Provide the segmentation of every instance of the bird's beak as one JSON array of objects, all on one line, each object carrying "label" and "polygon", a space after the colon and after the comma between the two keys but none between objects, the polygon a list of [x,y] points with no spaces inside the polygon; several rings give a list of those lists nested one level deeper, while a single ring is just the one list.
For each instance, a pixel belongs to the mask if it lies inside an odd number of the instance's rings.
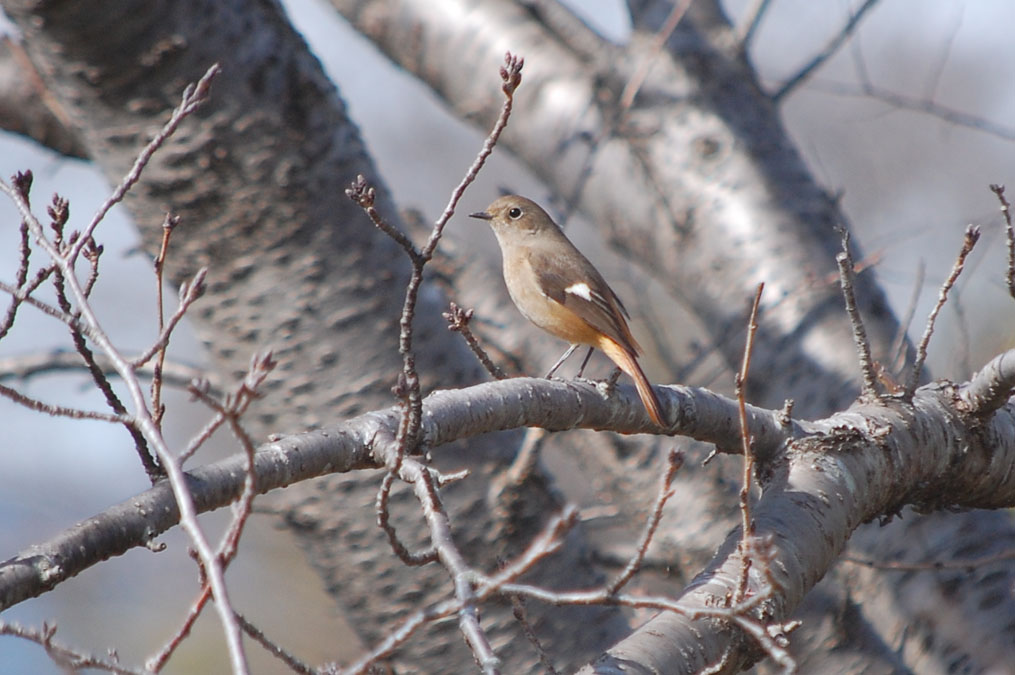
[{"label": "bird's beak", "polygon": [[469,217],[486,220],[493,220],[493,216],[487,212],[483,211],[479,211],[468,215]]}]

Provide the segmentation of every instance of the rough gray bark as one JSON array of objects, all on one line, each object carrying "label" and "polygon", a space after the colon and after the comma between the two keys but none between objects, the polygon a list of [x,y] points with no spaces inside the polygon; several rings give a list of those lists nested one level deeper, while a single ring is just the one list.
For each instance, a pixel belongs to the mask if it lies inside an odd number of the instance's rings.
[{"label": "rough gray bark", "polygon": [[[25,46],[54,97],[59,100],[95,163],[116,183],[126,173],[136,154],[178,101],[182,89],[217,61],[223,66],[210,103],[191,119],[156,157],[127,201],[150,253],[157,249],[165,211],[181,216],[166,267],[173,282],[185,280],[201,266],[209,266],[208,291],[191,318],[224,378],[242,375],[253,353],[270,347],[279,363],[248,423],[257,435],[304,429],[388,404],[400,365],[397,350],[398,318],[409,268],[398,248],[375,229],[343,191],[361,173],[379,187],[378,206],[391,223],[399,219],[335,90],[275,2],[121,2],[114,8],[99,2],[12,2],[3,5],[25,34]],[[445,597],[450,587],[447,573],[436,566],[409,570],[396,560],[376,524],[373,505],[379,479],[377,475],[329,479],[286,492],[290,518],[318,568],[368,645],[385,636],[395,618],[429,598]],[[442,468],[472,467],[476,480],[448,492],[449,508],[460,525],[461,544],[487,569],[496,567],[499,551],[487,540],[497,529],[484,520],[486,492],[480,478],[509,459],[518,435],[472,441],[466,453],[444,453]],[[474,359],[457,340],[448,340],[439,295],[427,292],[418,307],[415,336],[426,388],[475,382],[479,373]],[[582,632],[555,631],[564,664],[578,665],[627,627],[616,609],[575,609],[546,616],[546,622],[586,626]],[[402,652],[406,663],[429,671],[452,662],[472,663],[453,623],[445,623]],[[587,547],[575,545],[553,563],[589,585],[601,578],[586,558]],[[395,498],[395,517],[411,546],[421,546],[426,536],[415,524],[419,507],[404,494]],[[483,615],[497,646],[520,639],[509,609],[492,607]],[[554,492],[536,480],[531,497],[537,518],[518,534],[522,538],[559,507]],[[506,666],[518,672],[537,660],[532,651],[506,653]],[[542,608],[536,607],[533,620],[542,620]],[[485,74],[497,82],[497,67]],[[547,583],[560,573],[549,568]]]}]

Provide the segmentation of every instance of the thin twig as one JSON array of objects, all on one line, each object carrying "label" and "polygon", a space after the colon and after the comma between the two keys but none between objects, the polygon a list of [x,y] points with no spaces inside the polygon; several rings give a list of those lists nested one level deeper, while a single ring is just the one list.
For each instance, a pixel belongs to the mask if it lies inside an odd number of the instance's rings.
[{"label": "thin twig", "polygon": [[442,504],[429,469],[413,458],[405,458],[400,469],[400,477],[412,485],[430,532],[431,541],[440,561],[450,574],[455,590],[455,596],[461,603],[461,608],[458,612],[459,627],[475,658],[483,672],[492,675],[499,672],[500,662],[479,622],[478,600],[474,583],[475,571],[468,565],[453,539],[450,520]]},{"label": "thin twig", "polygon": [[959,559],[919,562],[891,561],[880,561],[848,555],[840,556],[841,560],[874,569],[893,571],[925,571],[962,570],[970,573],[979,568],[997,563],[1015,559],[1015,549],[1009,549],[978,557]]},{"label": "thin twig", "polygon": [[905,391],[905,398],[911,399],[918,385],[924,363],[926,359],[929,342],[933,333],[936,319],[947,299],[949,291],[954,285],[962,271],[967,257],[977,242],[980,236],[980,230],[974,226],[968,226],[965,232],[962,247],[953,266],[952,270],[940,289],[938,299],[928,318],[925,330],[917,348],[915,360],[908,379]]},{"label": "thin twig", "polygon": [[[11,295],[11,302],[3,319],[0,323],[0,339],[4,339],[14,324],[20,305],[25,302],[32,304],[38,301],[31,297],[32,293],[46,281],[54,271],[55,267],[51,265],[39,269],[31,282],[25,283],[22,279],[22,271],[20,267],[18,273],[18,283],[14,287],[0,282],[0,289]],[[52,308],[59,318],[61,314],[56,308]],[[27,273],[27,267],[23,270]]]},{"label": "thin twig", "polygon": [[558,606],[573,605],[587,606],[594,605],[620,606],[631,608],[673,612],[693,620],[709,618],[731,622],[755,639],[762,650],[785,668],[795,666],[793,658],[786,648],[786,634],[798,627],[799,622],[790,622],[780,625],[765,624],[752,616],[751,612],[770,599],[775,587],[770,584],[763,591],[748,597],[741,603],[730,607],[715,606],[691,610],[680,605],[678,600],[663,596],[651,596],[628,594],[608,595],[603,588],[586,591],[553,591],[542,587],[519,583],[505,583],[500,585],[500,593],[514,594],[538,600],[545,603]]},{"label": "thin twig", "polygon": [[376,500],[376,510],[378,524],[384,532],[394,553],[406,566],[421,566],[436,561],[438,557],[436,550],[432,547],[417,553],[412,552],[402,543],[390,521],[390,513],[389,509],[390,495],[396,475],[389,471],[382,480]]},{"label": "thin twig", "polygon": [[[23,354],[13,357],[0,359],[0,381],[11,379],[25,380],[34,376],[53,372],[85,370],[85,366],[76,352],[61,350],[61,351],[32,354]],[[163,382],[185,390],[196,379],[206,378],[209,374],[200,369],[186,364],[169,361],[163,366]],[[96,355],[96,362],[106,375],[117,375],[109,359],[104,355]],[[151,365],[138,369],[138,375],[150,377],[152,373]],[[213,394],[221,391],[221,385],[209,384]]]},{"label": "thin twig", "polygon": [[524,600],[520,596],[510,595],[509,599],[512,605],[513,615],[518,622],[527,640],[532,644],[538,655],[544,672],[550,675],[558,675],[558,671],[554,667],[552,661],[535,632],[533,627],[527,617]]},{"label": "thin twig", "polygon": [[218,551],[218,558],[224,566],[229,564],[235,557],[244,528],[252,511],[253,501],[256,495],[255,459],[256,449],[254,441],[242,426],[241,419],[255,400],[261,397],[260,390],[261,386],[277,365],[271,352],[267,351],[253,356],[246,375],[237,392],[227,398],[224,410],[229,427],[243,450],[246,459],[243,490],[238,500],[232,504],[233,516],[227,531],[223,536]]},{"label": "thin twig", "polygon": [[[81,328],[83,322],[75,321],[68,324],[72,343],[80,356],[96,388],[104,397],[107,405],[114,414],[129,419],[126,407],[114,390],[109,379],[98,365],[93,351],[88,344],[84,333]],[[50,228],[53,232],[51,247],[58,256],[64,256],[70,245],[64,237],[66,224],[69,218],[69,206],[68,201],[55,194],[47,211],[50,218]],[[132,422],[128,421],[123,426],[131,437],[140,461],[150,481],[153,485],[164,476],[164,472],[155,459],[143,434]],[[52,281],[58,307],[65,316],[79,317],[82,312],[74,310],[74,305],[67,294],[68,281],[64,274],[75,275],[73,265],[70,266],[70,272],[65,272],[64,268],[58,264],[52,275]],[[87,301],[87,288],[82,288],[80,297]],[[71,240],[78,236],[72,233]]]},{"label": "thin twig", "polygon": [[205,293],[204,281],[208,271],[206,267],[201,267],[190,281],[181,283],[179,289],[179,303],[177,308],[166,324],[161,328],[159,336],[147,350],[131,362],[132,367],[137,368],[144,365],[155,356],[163,352],[174,330],[192,305]]},{"label": "thin twig", "polygon": [[376,208],[375,204],[376,198],[376,188],[370,185],[363,175],[358,175],[356,179],[345,191],[346,196],[360,206],[376,227],[393,240],[404,250],[414,265],[419,263],[420,254],[411,239],[395,227],[387,222]]},{"label": "thin twig", "polygon": [[495,364],[483,348],[469,327],[469,323],[473,316],[473,309],[465,310],[452,301],[449,306],[449,311],[442,314],[448,324],[448,329],[454,332],[458,332],[465,340],[467,345],[487,371],[494,379],[499,380],[506,379],[507,376],[501,368]]},{"label": "thin twig", "polygon": [[258,627],[238,613],[236,619],[243,630],[254,640],[260,644],[271,654],[283,662],[291,670],[302,675],[314,675],[317,671],[312,667],[270,640]]},{"label": "thin twig", "polygon": [[889,369],[892,374],[897,375],[901,373],[905,367],[906,348],[908,343],[907,334],[914,318],[919,298],[922,292],[925,276],[925,261],[921,258],[918,265],[912,292],[902,319],[899,324],[889,352],[892,356],[889,362]]},{"label": "thin twig", "polygon": [[854,287],[855,273],[854,264],[849,245],[850,237],[848,230],[843,225],[841,231],[842,252],[835,257],[838,265],[841,285],[847,313],[851,323],[855,345],[857,349],[862,377],[862,390],[861,395],[865,397],[878,397],[876,370],[873,364],[870,345],[856,303]]},{"label": "thin twig", "polygon": [[41,646],[57,666],[66,672],[77,672],[84,669],[101,670],[119,675],[141,675],[147,671],[127,667],[119,664],[115,652],[111,651],[109,657],[104,659],[91,655],[78,652],[55,641],[56,625],[44,624],[41,630],[25,627],[13,622],[0,621],[0,635],[13,636],[33,642]]},{"label": "thin twig", "polygon": [[1015,127],[1003,125],[992,119],[971,114],[936,102],[910,96],[872,84],[862,76],[860,86],[851,83],[817,80],[810,85],[810,89],[840,96],[861,96],[882,102],[896,109],[922,113],[930,115],[951,125],[973,129],[1007,140],[1015,140]]},{"label": "thin twig", "polygon": [[96,243],[93,238],[89,237],[82,252],[89,264],[89,276],[84,285],[84,292],[86,297],[90,297],[96,283],[99,277],[99,261],[104,250],[103,246]]},{"label": "thin twig", "polygon": [[203,609],[212,597],[212,592],[202,575],[198,596],[188,609],[187,614],[176,631],[157,652],[147,659],[145,663],[146,672],[160,672],[166,663],[175,651],[190,633],[194,625],[201,614]]},{"label": "thin twig", "polygon": [[758,328],[757,317],[765,283],[759,283],[752,305],[748,326],[741,369],[735,378],[735,393],[737,398],[742,449],[744,458],[742,484],[739,494],[739,501],[742,520],[741,526],[742,530],[740,549],[743,562],[740,579],[735,598],[735,603],[740,603],[746,596],[750,569],[753,563],[753,556],[749,555],[750,543],[754,537],[755,531],[754,522],[751,516],[750,498],[754,471],[754,462],[753,445],[748,425],[746,406],[746,386],[756,333]]},{"label": "thin twig", "polygon": [[752,0],[752,5],[744,11],[743,28],[739,31],[741,42],[745,51],[749,50],[750,45],[772,0]]},{"label": "thin twig", "polygon": [[212,80],[221,70],[219,64],[213,64],[205,73],[197,83],[187,86],[181,98],[181,102],[173,111],[170,118],[156,135],[139,154],[131,168],[113,192],[98,209],[76,245],[68,251],[67,257],[72,266],[84,245],[85,239],[89,238],[111,208],[122,200],[130,189],[138,182],[142,173],[154,154],[172,135],[183,121],[194,112],[207,100]]},{"label": "thin twig", "polygon": [[[455,597],[462,604],[458,612],[460,629],[484,673],[498,673],[499,662],[479,621],[478,608],[472,581],[472,571],[453,542],[449,520],[438,495],[433,475],[421,462],[406,457],[408,451],[417,448],[422,417],[422,396],[413,343],[413,323],[425,266],[432,259],[443,233],[467,187],[473,182],[494,148],[510,117],[514,94],[521,81],[522,59],[507,53],[500,73],[505,100],[500,114],[484,145],[462,180],[452,193],[447,206],[433,227],[426,243],[419,251],[399,230],[386,224],[373,206],[376,194],[361,177],[346,193],[364,209],[377,228],[394,239],[407,252],[412,268],[400,317],[399,350],[403,363],[396,391],[404,403],[395,442],[395,453],[385,459],[388,470],[378,493],[377,504],[378,520],[396,554],[409,564],[421,564],[438,558],[450,574],[455,588]],[[388,503],[395,475],[413,485],[430,532],[432,549],[419,554],[411,554],[399,540],[389,522]]]},{"label": "thin twig", "polygon": [[[171,235],[175,227],[179,222],[179,217],[167,213],[164,219],[162,227],[162,238],[159,252],[153,263],[156,285],[157,328],[159,335],[165,334],[165,302],[163,290],[164,268]],[[150,388],[153,413],[156,425],[160,427],[165,411],[164,406],[161,401],[162,383],[162,372],[166,357],[166,345],[164,342],[158,349],[158,357],[155,361],[153,369],[153,375]]]},{"label": "thin twig", "polygon": [[1010,295],[1015,299],[1015,227],[1013,224],[1011,204],[1007,199],[1005,195],[1005,186],[998,184],[991,184],[990,189],[996,196],[1000,204],[1000,210],[1005,222],[1005,226],[1008,258],[1006,278],[1008,290]]},{"label": "thin twig", "polygon": [[804,81],[816,69],[835,54],[844,42],[854,33],[865,14],[877,4],[878,0],[866,0],[852,15],[841,31],[807,64],[785,83],[771,97],[774,102],[778,103]]},{"label": "thin twig", "polygon": [[[226,421],[225,413],[217,413],[188,441],[187,446],[179,453],[179,460],[183,465],[199,450]],[[190,393],[196,399],[209,405],[214,399],[207,390],[198,383],[193,383],[189,388]]]},{"label": "thin twig", "polygon": [[641,567],[655,533],[662,518],[664,508],[667,502],[676,493],[671,487],[676,474],[683,464],[684,459],[682,454],[675,448],[671,448],[666,459],[667,466],[657,491],[655,503],[637,546],[635,553],[620,574],[611,582],[607,584],[607,592],[612,595],[617,593],[631,580]]},{"label": "thin twig", "polygon": [[84,410],[46,403],[25,395],[10,387],[0,384],[0,396],[4,396],[17,403],[34,411],[54,416],[75,419],[87,419],[107,422],[129,426],[132,421],[132,417],[126,414],[108,413]]},{"label": "thin twig", "polygon": [[[277,364],[270,351],[255,355],[252,359],[246,375],[233,394],[226,396],[223,402],[218,401],[195,387],[192,391],[198,399],[216,412],[214,420],[189,443],[187,451],[181,454],[180,462],[191,455],[224,421],[228,421],[244,452],[246,460],[243,489],[239,499],[233,504],[233,517],[228,530],[222,538],[215,556],[224,570],[231,563],[236,554],[240,537],[251,512],[256,489],[254,465],[255,446],[252,440],[239,424],[239,420],[259,394],[258,389]],[[201,573],[201,588],[197,597],[180,626],[160,650],[146,661],[146,667],[151,671],[159,671],[187,636],[209,600],[213,597],[202,562],[198,560]],[[237,614],[237,621],[242,624],[241,617]]]},{"label": "thin twig", "polygon": [[[500,570],[492,577],[479,576],[481,582],[476,589],[476,596],[481,601],[500,593],[501,585],[518,578],[529,571],[542,559],[557,552],[563,544],[565,535],[574,527],[578,520],[578,513],[575,507],[567,506],[562,513],[551,518],[525,551],[515,560]],[[356,675],[367,672],[372,664],[390,655],[423,626],[461,611],[464,603],[457,597],[438,602],[431,606],[425,607],[407,617],[377,645],[354,663],[344,669],[324,668],[324,672],[340,672],[346,675]]]},{"label": "thin twig", "polygon": [[[0,281],[0,290],[11,295],[15,302],[27,304],[70,327],[76,327],[89,337],[93,337],[88,326],[81,323],[79,317],[64,313],[58,308],[50,304],[35,298],[31,294],[35,289],[32,284],[19,288]],[[10,195],[5,184],[0,180],[0,192]],[[55,266],[46,269],[47,274],[39,277],[47,278],[54,272]]]},{"label": "thin twig", "polygon": [[683,17],[689,9],[694,0],[681,0],[675,3],[663,24],[653,37],[652,43],[647,55],[640,62],[638,68],[625,85],[618,102],[621,118],[627,113],[648,76],[655,61]]},{"label": "thin twig", "polygon": [[[27,222],[22,220],[20,224],[19,259],[18,270],[16,274],[16,286],[20,288],[26,284],[32,249],[30,243],[30,236]],[[22,195],[26,202],[30,204],[30,191],[33,180],[33,175],[31,171],[17,172],[12,178],[12,183],[15,189]]]}]

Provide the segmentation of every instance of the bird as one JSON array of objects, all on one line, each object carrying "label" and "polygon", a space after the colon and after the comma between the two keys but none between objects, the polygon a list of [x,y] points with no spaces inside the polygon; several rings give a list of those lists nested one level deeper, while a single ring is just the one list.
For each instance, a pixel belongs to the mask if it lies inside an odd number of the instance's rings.
[{"label": "bird", "polygon": [[595,267],[573,244],[547,213],[534,201],[518,195],[505,195],[492,202],[485,210],[470,214],[470,217],[488,221],[502,251],[503,275],[510,297],[522,315],[543,330],[572,344],[550,371],[548,378],[579,345],[586,345],[601,351],[634,380],[640,398],[653,422],[661,427],[665,426],[661,402],[637,360],[642,351],[628,325],[629,314],[621,301]]}]

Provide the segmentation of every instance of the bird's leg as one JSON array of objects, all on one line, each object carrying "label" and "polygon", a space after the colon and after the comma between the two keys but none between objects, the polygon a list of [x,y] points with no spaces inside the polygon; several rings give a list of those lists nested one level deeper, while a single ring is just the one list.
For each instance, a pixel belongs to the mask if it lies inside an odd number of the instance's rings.
[{"label": "bird's leg", "polygon": [[569,348],[557,361],[548,372],[545,377],[546,379],[550,379],[557,369],[563,364],[566,359],[570,357],[573,353],[580,345],[578,344],[572,344]]},{"label": "bird's leg", "polygon": [[581,378],[583,374],[585,368],[589,362],[595,348],[590,346],[586,355],[582,363],[576,376],[576,378]]}]

